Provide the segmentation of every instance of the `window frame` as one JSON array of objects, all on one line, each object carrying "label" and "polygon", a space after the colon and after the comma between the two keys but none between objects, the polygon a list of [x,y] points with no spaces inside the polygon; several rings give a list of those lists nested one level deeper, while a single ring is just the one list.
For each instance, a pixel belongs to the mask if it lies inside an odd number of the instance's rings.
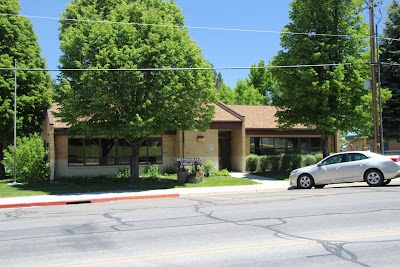
[{"label": "window frame", "polygon": [[[125,156],[120,156],[120,142],[125,139],[113,139],[107,138],[98,137],[94,138],[68,138],[67,151],[67,157],[68,167],[81,167],[88,166],[92,167],[101,166],[114,166],[129,165],[130,161],[130,154],[128,162],[126,161],[127,157]],[[140,165],[163,164],[163,137],[148,137],[142,142],[146,144],[145,147],[145,160],[139,163]],[[111,149],[107,152],[107,157],[102,157],[102,140],[113,140]],[[92,146],[97,142],[97,152],[98,156],[96,157],[92,155],[89,158],[88,153],[88,149],[86,144],[92,142]],[[155,158],[155,160],[150,160],[149,149],[149,140],[153,140],[157,145],[155,151],[156,151],[155,155],[150,156]],[[79,149],[76,149],[77,152],[81,152],[81,155],[74,153],[72,155],[71,151],[75,141],[76,144],[82,144],[80,149],[84,151],[79,151]],[[73,155],[77,159],[75,163],[71,159]],[[96,150],[94,146],[92,149]],[[93,140],[97,140],[94,143]],[[109,155],[111,151],[111,157]]]},{"label": "window frame", "polygon": [[[280,137],[258,136],[250,136],[250,154],[263,155],[278,155],[283,153],[286,154],[309,154],[315,152],[322,152],[322,148],[321,146],[322,142],[321,137]],[[272,140],[272,147],[270,147],[270,141],[267,145],[262,142],[265,140]],[[311,145],[318,143],[319,147]],[[282,140],[284,140],[285,145],[283,146]],[[281,143],[280,147],[277,143]],[[294,146],[290,146],[291,143]],[[267,146],[270,149],[266,149]],[[319,139],[315,140],[312,139]],[[306,146],[303,145],[306,144]],[[270,151],[270,153],[267,152]]]}]

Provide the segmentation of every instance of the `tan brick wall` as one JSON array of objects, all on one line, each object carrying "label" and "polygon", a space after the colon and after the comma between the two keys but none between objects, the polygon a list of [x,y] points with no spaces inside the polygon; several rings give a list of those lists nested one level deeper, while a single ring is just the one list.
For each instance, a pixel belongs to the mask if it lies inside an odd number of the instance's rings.
[{"label": "tan brick wall", "polygon": [[67,160],[68,158],[68,136],[66,135],[55,135],[55,156],[57,160]]},{"label": "tan brick wall", "polygon": [[[201,157],[205,158],[212,157],[218,157],[218,130],[209,130],[205,132],[193,131],[185,131],[185,141],[184,145],[185,151],[185,157]],[[204,135],[204,141],[197,141],[199,135]],[[210,144],[214,148],[210,150]]]},{"label": "tan brick wall", "polygon": [[246,142],[245,129],[241,129],[243,130],[232,131],[231,134],[231,167],[233,171],[245,171],[245,167],[246,151]]}]

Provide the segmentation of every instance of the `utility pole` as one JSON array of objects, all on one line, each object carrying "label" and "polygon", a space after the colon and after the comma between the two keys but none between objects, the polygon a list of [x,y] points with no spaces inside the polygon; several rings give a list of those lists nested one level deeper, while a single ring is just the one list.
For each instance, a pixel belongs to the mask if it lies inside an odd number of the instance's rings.
[{"label": "utility pole", "polygon": [[377,78],[376,67],[375,44],[375,34],[374,29],[375,31],[374,18],[374,0],[369,0],[369,8],[370,30],[370,39],[371,61],[371,77],[372,83],[371,81],[372,95],[373,114],[374,130],[374,136],[375,152],[379,154],[381,150],[380,147],[381,147],[379,135],[379,127],[378,110],[377,87]]}]

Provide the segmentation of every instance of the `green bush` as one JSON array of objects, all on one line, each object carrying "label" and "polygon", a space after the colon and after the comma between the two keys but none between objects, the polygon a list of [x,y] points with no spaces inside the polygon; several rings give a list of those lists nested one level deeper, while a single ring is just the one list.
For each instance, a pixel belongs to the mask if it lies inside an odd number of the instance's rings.
[{"label": "green bush", "polygon": [[164,173],[166,174],[173,175],[171,174],[176,174],[177,172],[177,167],[175,166],[167,166],[166,168],[165,166]]},{"label": "green bush", "polygon": [[288,154],[283,154],[281,157],[281,165],[280,170],[290,170],[292,167],[292,155]]},{"label": "green bush", "polygon": [[309,154],[308,155],[304,155],[302,156],[303,158],[303,162],[302,166],[307,166],[312,165],[316,163],[316,159],[315,155]]},{"label": "green bush", "polygon": [[322,153],[319,153],[315,154],[315,156],[316,162],[314,163],[316,163],[322,160],[323,158],[323,154]]},{"label": "green bush", "polygon": [[158,165],[153,164],[151,165],[146,167],[145,172],[145,176],[152,178],[158,178],[162,175],[159,172],[159,170]]},{"label": "green bush", "polygon": [[212,176],[215,174],[216,168],[214,166],[212,161],[210,160],[209,160],[201,167],[203,167],[204,175],[205,176],[207,177]]},{"label": "green bush", "polygon": [[118,174],[117,172],[116,178],[130,178],[130,169],[128,168],[121,168],[123,169],[119,169]]},{"label": "green bush", "polygon": [[260,156],[259,159],[259,171],[265,172],[263,171],[269,171],[271,168],[271,162],[269,158],[269,156]]},{"label": "green bush", "polygon": [[259,156],[252,154],[251,154],[247,156],[246,163],[246,170],[252,172],[258,171],[257,170],[259,160]]},{"label": "green bush", "polygon": [[[35,134],[28,137],[17,138],[16,163],[16,178],[21,182],[42,182],[47,180],[49,176],[49,164],[47,161],[48,153],[45,149],[42,140],[38,134]],[[1,162],[11,172],[9,173],[14,173],[14,146],[10,144],[3,152],[6,159]]]},{"label": "green bush", "polygon": [[230,176],[230,172],[226,169],[222,169],[224,170],[216,170],[214,175],[217,176]]},{"label": "green bush", "polygon": [[274,171],[280,171],[281,169],[281,156],[270,156],[269,160],[271,163],[271,169],[269,170]]},{"label": "green bush", "polygon": [[302,167],[302,165],[303,157],[299,154],[293,154],[292,157],[292,161],[291,170],[296,169]]}]

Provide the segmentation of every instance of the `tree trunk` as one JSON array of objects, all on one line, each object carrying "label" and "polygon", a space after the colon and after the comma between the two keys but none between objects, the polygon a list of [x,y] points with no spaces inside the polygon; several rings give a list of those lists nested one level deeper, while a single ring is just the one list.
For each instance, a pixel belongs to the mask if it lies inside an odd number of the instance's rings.
[{"label": "tree trunk", "polygon": [[[4,178],[5,176],[5,169],[3,165],[3,164],[0,163],[0,179]],[[3,151],[3,146],[4,145],[0,144],[0,162],[2,161],[4,156]]]},{"label": "tree trunk", "polygon": [[139,182],[140,181],[139,172],[139,151],[141,143],[141,141],[139,140],[135,140],[130,142],[131,146],[131,150],[130,169],[130,174],[131,172],[130,178],[130,182],[135,183]]},{"label": "tree trunk", "polygon": [[140,147],[142,143],[142,142],[146,140],[147,136],[145,137],[138,138],[131,140],[127,140],[131,147],[130,169],[130,182],[134,183],[138,183],[140,181],[139,172],[139,157]]},{"label": "tree trunk", "polygon": [[323,156],[325,159],[325,157],[329,156],[328,138],[328,135],[325,133],[323,133],[321,137],[322,141]]}]

